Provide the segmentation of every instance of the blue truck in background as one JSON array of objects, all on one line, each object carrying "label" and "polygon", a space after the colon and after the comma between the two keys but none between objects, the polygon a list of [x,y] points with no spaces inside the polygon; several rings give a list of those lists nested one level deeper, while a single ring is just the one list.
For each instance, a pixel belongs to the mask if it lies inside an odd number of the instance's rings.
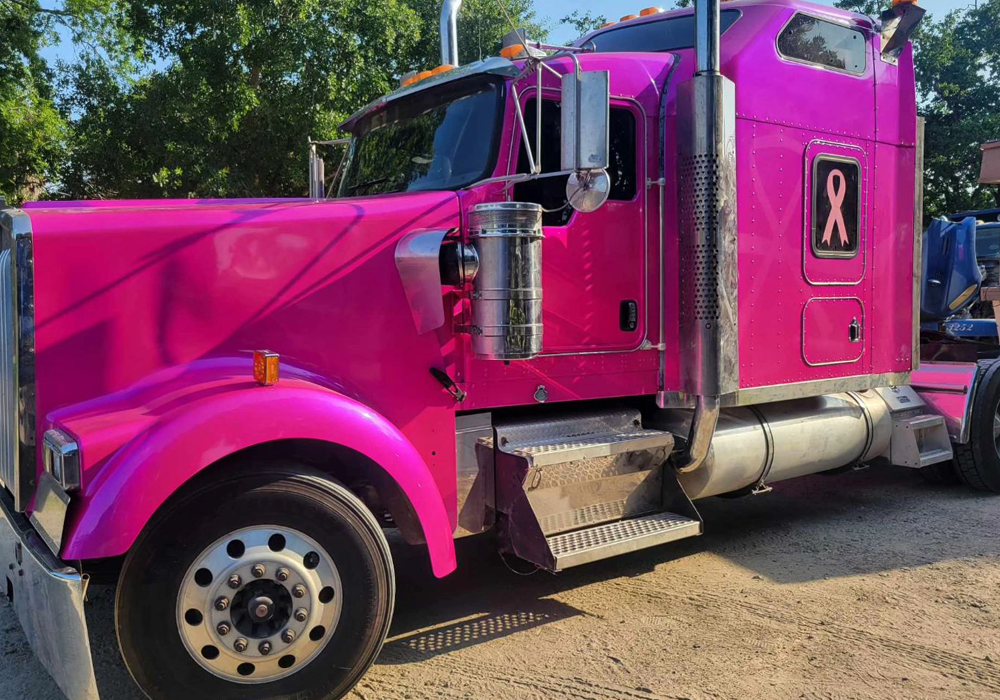
[{"label": "blue truck in background", "polygon": [[1000,208],[987,210],[962,212],[932,222],[924,234],[923,251],[923,285],[921,297],[921,321],[926,343],[936,343],[953,338],[979,342],[988,346],[979,349],[979,356],[997,354],[998,332],[991,302],[980,301],[980,290],[984,287],[1000,287]]}]

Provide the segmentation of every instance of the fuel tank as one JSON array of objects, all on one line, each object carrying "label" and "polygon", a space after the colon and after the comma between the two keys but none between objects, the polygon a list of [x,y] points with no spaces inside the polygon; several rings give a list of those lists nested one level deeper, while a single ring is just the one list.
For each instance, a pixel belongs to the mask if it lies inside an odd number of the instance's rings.
[{"label": "fuel tank", "polygon": [[[843,393],[754,406],[726,409],[721,413],[708,457],[698,469],[691,473],[678,475],[681,485],[692,500],[739,491],[758,484],[770,483],[868,461],[888,452],[893,429],[893,421],[890,408],[877,392],[873,390],[861,393]],[[653,419],[652,427],[668,431],[683,439],[689,434],[692,411],[663,410]]]}]

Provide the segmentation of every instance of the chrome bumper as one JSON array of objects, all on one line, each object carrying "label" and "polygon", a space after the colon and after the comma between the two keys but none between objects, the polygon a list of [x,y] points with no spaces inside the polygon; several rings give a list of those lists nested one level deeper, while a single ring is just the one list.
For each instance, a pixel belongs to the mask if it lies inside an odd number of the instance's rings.
[{"label": "chrome bumper", "polygon": [[25,518],[14,511],[12,499],[6,491],[0,490],[0,589],[13,594],[13,605],[32,649],[69,700],[98,700],[98,695],[84,609],[85,581],[79,572],[55,557]]}]

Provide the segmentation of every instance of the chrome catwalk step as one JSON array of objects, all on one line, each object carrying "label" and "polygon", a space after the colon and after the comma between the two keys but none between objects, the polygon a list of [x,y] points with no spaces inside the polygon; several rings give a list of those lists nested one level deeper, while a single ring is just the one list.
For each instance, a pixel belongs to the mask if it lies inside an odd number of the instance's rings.
[{"label": "chrome catwalk step", "polygon": [[698,520],[670,512],[661,512],[644,516],[613,522],[550,537],[546,540],[555,562],[554,570],[558,571],[618,555],[702,534],[702,523]]},{"label": "chrome catwalk step", "polygon": [[[670,432],[644,428],[639,410],[620,409],[550,418],[499,421],[495,426],[497,510],[501,513],[501,548],[550,571],[561,569],[700,532],[700,521],[691,505],[690,516],[684,503],[691,504],[680,492],[682,516],[670,513],[664,499],[680,491],[671,469],[667,478],[663,470],[675,442]],[[691,523],[675,521],[677,517],[687,518]]]}]

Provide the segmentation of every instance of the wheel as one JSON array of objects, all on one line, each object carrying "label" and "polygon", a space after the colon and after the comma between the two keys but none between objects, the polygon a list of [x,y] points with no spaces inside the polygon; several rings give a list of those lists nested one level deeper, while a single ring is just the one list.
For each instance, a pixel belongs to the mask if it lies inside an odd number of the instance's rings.
[{"label": "wheel", "polygon": [[921,477],[927,482],[931,484],[944,485],[955,485],[961,483],[961,480],[952,461],[944,461],[923,468],[919,470]]},{"label": "wheel", "polygon": [[174,700],[185,697],[226,700],[332,700],[347,694],[374,661],[388,632],[394,600],[394,575],[388,545],[379,525],[361,501],[343,487],[300,468],[270,468],[267,473],[226,479],[187,497],[156,519],[128,554],[120,576],[116,606],[116,623],[122,656],[137,685],[153,700]]},{"label": "wheel", "polygon": [[968,444],[955,444],[954,466],[958,475],[965,484],[978,490],[1000,493],[1000,362],[981,362],[972,410]]}]

